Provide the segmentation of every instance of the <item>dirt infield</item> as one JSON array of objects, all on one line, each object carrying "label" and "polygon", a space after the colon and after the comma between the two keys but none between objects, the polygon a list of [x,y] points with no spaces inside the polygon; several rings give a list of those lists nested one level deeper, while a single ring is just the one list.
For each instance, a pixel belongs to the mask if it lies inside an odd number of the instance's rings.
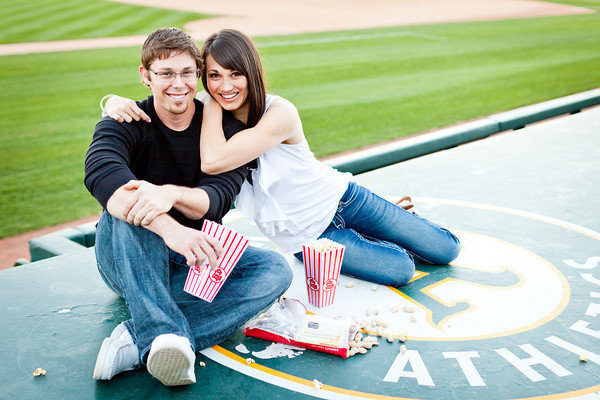
[{"label": "dirt infield", "polygon": [[[237,28],[255,37],[260,36],[357,29],[438,23],[525,18],[590,13],[594,10],[546,2],[525,0],[421,0],[277,0],[230,0],[222,2],[192,2],[188,0],[170,0],[167,5],[161,0],[110,0],[124,3],[212,14],[220,17],[189,22],[184,28],[200,41],[213,32],[223,28]],[[25,43],[0,45],[0,55],[20,54],[142,45],[145,36],[70,40],[49,42]],[[97,217],[97,216],[0,240],[0,269],[10,267],[18,258],[29,258],[28,240],[50,232],[81,224]]]},{"label": "dirt infield", "polygon": [[[219,17],[190,22],[184,28],[200,41],[213,32],[225,28],[237,28],[254,37],[259,36],[358,29],[422,24],[522,18],[588,13],[595,11],[583,8],[547,2],[524,0],[328,0],[294,0],[230,0],[222,2],[192,2],[188,0],[171,0],[166,4],[161,0],[110,0],[131,4],[219,15]],[[141,45],[145,36],[69,40],[48,42],[25,43],[0,45],[0,55],[18,54],[131,46]]]}]

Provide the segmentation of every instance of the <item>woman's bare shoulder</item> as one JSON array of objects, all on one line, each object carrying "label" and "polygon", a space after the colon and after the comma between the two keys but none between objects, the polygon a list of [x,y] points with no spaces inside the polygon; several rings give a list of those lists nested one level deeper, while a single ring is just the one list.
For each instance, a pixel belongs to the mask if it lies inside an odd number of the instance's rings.
[{"label": "woman's bare shoulder", "polygon": [[280,96],[276,96],[269,108],[266,112],[272,111],[271,114],[276,114],[289,117],[296,118],[298,117],[298,111],[294,104],[290,101]]},{"label": "woman's bare shoulder", "polygon": [[279,107],[284,108],[295,110],[296,110],[296,108],[294,104],[289,100],[283,97],[276,95],[273,96],[275,97],[273,101],[272,106],[275,105]]}]

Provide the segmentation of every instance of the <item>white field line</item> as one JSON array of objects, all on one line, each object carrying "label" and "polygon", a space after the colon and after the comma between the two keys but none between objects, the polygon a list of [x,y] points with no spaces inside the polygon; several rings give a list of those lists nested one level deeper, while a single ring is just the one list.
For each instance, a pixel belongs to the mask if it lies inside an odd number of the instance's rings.
[{"label": "white field line", "polygon": [[297,40],[257,43],[258,47],[266,48],[267,47],[274,47],[311,44],[328,43],[359,40],[363,40],[379,38],[396,37],[413,37],[437,41],[443,41],[448,40],[444,37],[419,33],[418,32],[402,31],[400,32],[379,33],[369,34],[355,35],[334,37]]}]

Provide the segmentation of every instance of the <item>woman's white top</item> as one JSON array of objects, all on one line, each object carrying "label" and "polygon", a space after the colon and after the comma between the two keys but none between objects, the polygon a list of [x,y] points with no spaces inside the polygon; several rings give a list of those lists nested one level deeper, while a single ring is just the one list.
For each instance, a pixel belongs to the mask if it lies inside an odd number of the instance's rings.
[{"label": "woman's white top", "polygon": [[[258,168],[252,171],[252,184],[245,180],[235,202],[236,209],[254,220],[260,231],[277,245],[284,252],[300,252],[302,243],[318,238],[331,222],[334,216],[341,198],[345,192],[352,175],[348,173],[342,173],[317,160],[309,148],[307,141],[303,140],[300,144],[279,144],[258,158]],[[267,95],[265,112],[277,96]]]}]

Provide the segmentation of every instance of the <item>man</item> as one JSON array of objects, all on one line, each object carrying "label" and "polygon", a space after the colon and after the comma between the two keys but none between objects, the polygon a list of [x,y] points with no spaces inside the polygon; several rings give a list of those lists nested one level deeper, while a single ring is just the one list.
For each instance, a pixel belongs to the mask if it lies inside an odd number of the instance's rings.
[{"label": "man", "polygon": [[[228,210],[246,175],[245,166],[213,177],[200,172],[199,137],[203,111],[201,103],[195,100],[201,66],[200,49],[191,37],[180,29],[162,28],[149,35],[142,47],[140,73],[142,81],[151,89],[152,95],[137,105],[150,116],[151,122],[119,122],[106,117],[98,123],[85,161],[85,185],[105,210],[98,224],[95,248],[99,271],[108,286],[124,298],[130,310],[131,318],[117,326],[100,348],[93,379],[106,380],[121,372],[131,370],[145,364],[149,372],[167,386],[195,383],[195,351],[221,342],[259,311],[279,297],[291,284],[291,271],[282,255],[249,246],[214,301],[210,303],[182,292],[189,266],[201,265],[206,258],[213,267],[221,250],[218,242],[200,231],[204,219],[219,221]],[[230,115],[223,117],[224,132],[229,137],[245,127]]]}]

